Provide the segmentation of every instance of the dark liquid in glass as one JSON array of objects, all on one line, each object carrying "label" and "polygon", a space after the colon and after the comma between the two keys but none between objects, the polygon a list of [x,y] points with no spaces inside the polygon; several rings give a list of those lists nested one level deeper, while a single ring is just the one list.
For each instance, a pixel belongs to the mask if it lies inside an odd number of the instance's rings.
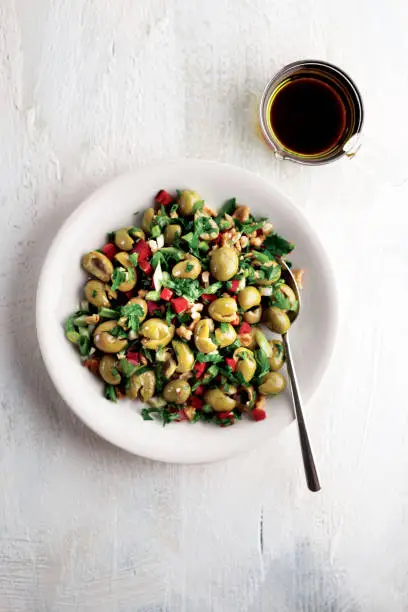
[{"label": "dark liquid in glass", "polygon": [[347,123],[347,113],[344,101],[334,86],[322,80],[312,77],[302,77],[291,80],[280,89],[273,100],[270,113],[271,125],[276,136],[283,146],[293,152],[305,155],[314,155],[323,153],[333,148],[343,140]]}]

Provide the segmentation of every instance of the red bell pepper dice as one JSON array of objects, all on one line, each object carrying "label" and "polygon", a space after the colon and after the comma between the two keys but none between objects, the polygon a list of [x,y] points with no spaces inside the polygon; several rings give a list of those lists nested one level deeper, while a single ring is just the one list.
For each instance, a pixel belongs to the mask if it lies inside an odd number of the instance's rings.
[{"label": "red bell pepper dice", "polygon": [[193,396],[190,400],[191,405],[195,408],[197,409],[201,409],[203,405],[203,402],[199,397]]},{"label": "red bell pepper dice", "polygon": [[140,263],[139,261],[139,266],[146,275],[149,276],[152,274],[153,270],[152,266],[151,265],[148,261],[141,261]]},{"label": "red bell pepper dice", "polygon": [[140,362],[140,357],[138,352],[132,351],[128,351],[126,355],[126,359],[133,365],[138,365]]},{"label": "red bell pepper dice", "polygon": [[251,332],[251,327],[249,323],[245,322],[244,321],[238,331],[239,334],[246,334]]},{"label": "red bell pepper dice", "polygon": [[149,314],[150,315],[151,315],[158,309],[158,305],[156,302],[152,301],[147,301],[147,306]]},{"label": "red bell pepper dice", "polygon": [[232,371],[235,372],[237,365],[237,360],[232,358],[226,358],[225,360],[227,365],[230,367],[231,367]]},{"label": "red bell pepper dice", "polygon": [[132,251],[138,254],[138,262],[140,266],[140,262],[146,261],[150,258],[152,253],[150,247],[146,241],[142,239],[140,239],[133,248]]},{"label": "red bell pepper dice", "polygon": [[237,292],[239,285],[240,280],[232,280],[231,283],[231,287],[230,291],[235,293],[236,292]]},{"label": "red bell pepper dice", "polygon": [[178,315],[188,309],[189,304],[188,301],[184,298],[182,297],[178,297],[180,298],[175,298],[171,299],[171,303],[174,310]]},{"label": "red bell pepper dice", "polygon": [[196,374],[196,378],[200,378],[203,376],[206,369],[207,368],[207,364],[204,362],[196,362],[194,365],[194,369]]},{"label": "red bell pepper dice", "polygon": [[162,290],[160,296],[162,300],[168,301],[172,298],[173,294],[173,292],[171,289],[165,288],[163,289]]},{"label": "red bell pepper dice", "polygon": [[252,416],[255,421],[260,421],[265,419],[266,418],[266,414],[264,410],[259,408],[255,408],[252,412]]},{"label": "red bell pepper dice", "polygon": [[116,247],[113,243],[107,243],[101,250],[104,255],[109,259],[112,260],[115,254],[118,253],[118,249]]},{"label": "red bell pepper dice", "polygon": [[202,299],[206,301],[211,302],[215,301],[217,298],[218,297],[214,294],[202,294]]},{"label": "red bell pepper dice", "polygon": [[169,204],[173,203],[174,199],[173,196],[163,189],[159,191],[155,197],[155,202],[160,205],[165,206],[169,205]]}]

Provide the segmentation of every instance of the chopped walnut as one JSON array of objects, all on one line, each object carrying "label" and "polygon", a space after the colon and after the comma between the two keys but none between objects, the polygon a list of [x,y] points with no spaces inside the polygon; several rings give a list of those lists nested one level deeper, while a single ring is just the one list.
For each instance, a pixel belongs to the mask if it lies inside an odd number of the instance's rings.
[{"label": "chopped walnut", "polygon": [[194,330],[201,318],[201,316],[199,316],[199,317],[193,320],[188,327],[188,330],[194,331]]},{"label": "chopped walnut", "polygon": [[232,216],[242,222],[247,222],[250,216],[250,208],[246,206],[237,206],[236,210],[235,211]]},{"label": "chopped walnut", "polygon": [[98,314],[94,314],[86,317],[85,320],[86,324],[89,325],[97,324],[98,323],[100,318]]},{"label": "chopped walnut", "polygon": [[188,407],[184,408],[184,412],[188,420],[191,421],[193,420],[196,413],[196,409],[195,408],[191,406],[186,406]]},{"label": "chopped walnut", "polygon": [[261,235],[251,238],[250,239],[250,244],[255,247],[260,247],[264,241],[266,237],[267,236]]},{"label": "chopped walnut", "polygon": [[210,275],[208,271],[203,271],[205,272],[202,272],[201,278],[204,285],[206,287],[209,285]]},{"label": "chopped walnut", "polygon": [[182,380],[186,380],[190,379],[193,375],[194,374],[190,371],[186,372],[185,372],[181,374],[180,374],[178,378]]},{"label": "chopped walnut", "polygon": [[176,211],[172,211],[169,216],[171,217],[169,218],[178,218],[178,213]]},{"label": "chopped walnut", "polygon": [[240,244],[241,248],[244,248],[248,246],[249,242],[249,240],[247,236],[243,235],[240,239]]},{"label": "chopped walnut", "polygon": [[239,339],[242,347],[250,347],[253,342],[253,338],[251,333],[246,333],[242,334],[239,334]]},{"label": "chopped walnut", "polygon": [[148,244],[152,252],[152,253],[156,253],[158,250],[158,248],[156,240],[149,240],[147,244]]},{"label": "chopped walnut", "polygon": [[194,320],[199,320],[201,318],[201,314],[200,313],[195,311],[191,313],[191,318]]},{"label": "chopped walnut", "polygon": [[217,216],[217,214],[212,208],[207,205],[204,205],[202,211],[213,217]]},{"label": "chopped walnut", "polygon": [[192,335],[192,331],[188,329],[183,325],[180,326],[180,327],[176,329],[176,333],[179,337],[183,338],[188,341],[191,339]]},{"label": "chopped walnut", "polygon": [[299,289],[303,289],[303,278],[305,271],[304,269],[296,269],[292,271],[293,276],[299,288]]},{"label": "chopped walnut", "polygon": [[271,234],[273,230],[273,226],[272,224],[268,222],[264,222],[262,228],[262,233],[265,235]]},{"label": "chopped walnut", "polygon": [[147,292],[147,290],[140,289],[138,292],[138,296],[141,298],[144,298],[146,296]]}]

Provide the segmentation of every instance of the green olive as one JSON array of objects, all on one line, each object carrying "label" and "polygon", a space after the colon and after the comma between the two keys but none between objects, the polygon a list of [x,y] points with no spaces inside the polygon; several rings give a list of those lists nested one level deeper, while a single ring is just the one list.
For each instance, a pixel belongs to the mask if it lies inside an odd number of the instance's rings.
[{"label": "green olive", "polygon": [[142,308],[143,312],[143,315],[138,317],[139,321],[140,322],[144,321],[147,315],[148,310],[147,306],[147,302],[144,299],[136,297],[137,298],[131,298],[127,303],[127,305],[132,304],[138,305]]},{"label": "green olive", "polygon": [[232,278],[237,273],[239,266],[239,260],[238,253],[234,248],[227,246],[223,246],[211,252],[210,261],[210,269],[213,276],[219,281],[226,281]]},{"label": "green olive", "polygon": [[94,331],[94,343],[97,349],[98,349],[105,353],[117,353],[123,350],[128,345],[127,339],[113,336],[108,332],[117,327],[117,321],[111,320],[98,325]]},{"label": "green olive", "polygon": [[262,306],[260,305],[250,310],[246,311],[243,315],[244,320],[250,324],[254,324],[259,323],[262,317]]},{"label": "green olive", "polygon": [[130,236],[129,231],[132,228],[121,228],[115,232],[115,236],[114,241],[116,246],[122,251],[129,251],[132,249],[134,242],[133,238]]},{"label": "green olive", "polygon": [[160,346],[163,347],[167,345],[172,339],[174,335],[174,326],[167,325],[166,321],[158,318],[151,318],[144,322],[140,328],[140,332],[144,338],[142,339],[142,343],[145,348],[157,350]]},{"label": "green olive", "polygon": [[175,352],[177,360],[177,366],[176,371],[180,373],[184,373],[192,370],[194,363],[194,356],[191,350],[188,345],[180,341],[175,340],[171,343]]},{"label": "green olive", "polygon": [[167,402],[182,404],[186,402],[191,393],[191,388],[188,382],[184,380],[178,379],[171,381],[164,387],[163,392],[163,396]]},{"label": "green olive", "polygon": [[164,238],[164,244],[167,246],[171,246],[173,243],[176,237],[181,235],[181,226],[176,224],[170,224],[165,227],[163,234]]},{"label": "green olive", "polygon": [[197,348],[200,352],[206,353],[210,353],[217,350],[217,345],[212,341],[210,337],[210,333],[214,330],[214,324],[212,319],[204,318],[199,321],[194,330],[194,336],[195,344]]},{"label": "green olive", "polygon": [[114,385],[118,385],[121,381],[121,377],[118,371],[117,366],[117,359],[111,355],[104,355],[101,359],[99,363],[99,372],[101,376],[106,383]]},{"label": "green olive", "polygon": [[233,326],[229,323],[225,323],[226,328],[225,326],[222,330],[219,326],[215,331],[215,337],[221,348],[231,345],[236,339],[237,335],[235,330]]},{"label": "green olive", "polygon": [[114,258],[125,268],[127,279],[118,286],[118,290],[122,292],[127,292],[133,289],[137,282],[137,275],[135,267],[131,263],[127,252],[122,251],[116,254]]},{"label": "green olive", "polygon": [[278,372],[270,372],[263,378],[262,383],[259,387],[259,392],[265,395],[275,395],[281,393],[284,389],[286,385],[285,378]]},{"label": "green olive", "polygon": [[138,396],[141,400],[146,402],[152,398],[155,392],[156,380],[154,372],[150,370],[148,370],[140,374],[133,374],[130,378],[130,383],[128,387],[126,392],[127,396],[135,400]]},{"label": "green olive", "polygon": [[253,386],[247,386],[245,387],[241,387],[239,395],[239,404],[238,408],[242,411],[248,410],[252,408],[255,404],[257,397],[257,395]]},{"label": "green olive", "polygon": [[256,361],[254,355],[252,351],[244,347],[240,347],[234,351],[233,357],[238,360],[237,371],[241,373],[247,383],[252,379],[255,373],[256,369]]},{"label": "green olive", "polygon": [[111,262],[104,254],[97,251],[93,251],[83,256],[82,261],[82,267],[91,275],[104,282],[110,281],[113,271],[113,266]]},{"label": "green olive", "polygon": [[139,239],[145,240],[145,232],[140,228],[136,227],[132,227],[129,231],[132,237]]},{"label": "green olive", "polygon": [[266,323],[269,329],[274,332],[280,334],[284,334],[289,330],[290,326],[290,320],[287,314],[282,310],[276,307],[269,307],[266,312]]},{"label": "green olive", "polygon": [[183,190],[180,195],[178,201],[180,213],[184,216],[189,216],[193,215],[194,204],[202,200],[201,196],[197,192],[189,190]]},{"label": "green olive", "polygon": [[187,279],[196,279],[199,275],[201,271],[201,265],[199,261],[196,257],[191,256],[187,259],[179,262],[172,268],[172,276],[176,278]]},{"label": "green olive", "polygon": [[272,349],[272,354],[269,360],[270,367],[272,371],[276,371],[280,369],[284,364],[285,358],[284,350],[282,341],[278,340],[271,340],[269,343]]},{"label": "green olive", "polygon": [[233,298],[229,297],[219,298],[210,304],[208,311],[211,318],[217,321],[230,323],[232,321],[236,318],[237,310],[237,303]]},{"label": "green olive", "polygon": [[84,289],[85,299],[93,305],[98,307],[110,307],[110,302],[106,294],[106,287],[101,281],[91,280],[86,283]]},{"label": "green olive", "polygon": [[269,286],[273,284],[278,281],[281,275],[281,268],[278,262],[274,261],[270,261],[264,264],[265,267],[271,267],[275,268],[273,277],[269,280],[265,279],[260,279],[256,281],[258,285],[263,286]]},{"label": "green olive", "polygon": [[150,233],[150,231],[153,219],[155,215],[155,211],[154,208],[148,208],[144,213],[142,222],[141,226],[143,230],[147,233]]},{"label": "green olive", "polygon": [[204,398],[205,403],[210,405],[214,411],[219,412],[229,412],[235,408],[236,402],[233,398],[229,397],[225,394],[220,389],[215,388],[209,390],[205,393]]},{"label": "green olive", "polygon": [[240,306],[244,311],[248,310],[257,306],[261,303],[261,294],[256,287],[248,286],[241,290],[238,294],[238,302]]}]

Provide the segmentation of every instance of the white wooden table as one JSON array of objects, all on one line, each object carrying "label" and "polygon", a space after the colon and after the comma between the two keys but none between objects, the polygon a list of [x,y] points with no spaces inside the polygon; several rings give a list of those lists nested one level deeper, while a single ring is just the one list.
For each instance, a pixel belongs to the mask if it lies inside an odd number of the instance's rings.
[{"label": "white wooden table", "polygon": [[[408,611],[408,444],[407,358],[408,176],[392,175],[388,184],[377,167],[369,174],[370,142],[360,156],[360,165],[348,160],[317,169],[277,163],[256,134],[256,109],[263,86],[279,66],[299,58],[327,59],[343,67],[359,85],[365,102],[367,130],[381,147],[406,158],[408,76],[407,0],[209,0],[205,2],[181,0],[2,0],[0,7],[0,198],[2,230],[0,267],[1,435],[0,460],[0,611],[195,612],[402,612]],[[156,464],[125,454],[97,438],[76,419],[58,397],[39,357],[34,324],[34,301],[39,269],[52,237],[64,218],[96,187],[117,174],[144,164],[188,155],[232,162],[267,177],[298,204],[318,229],[332,259],[338,281],[341,318],[339,336],[331,366],[306,413],[324,488],[318,496],[306,491],[295,427],[251,454],[220,465],[185,467]]]}]

